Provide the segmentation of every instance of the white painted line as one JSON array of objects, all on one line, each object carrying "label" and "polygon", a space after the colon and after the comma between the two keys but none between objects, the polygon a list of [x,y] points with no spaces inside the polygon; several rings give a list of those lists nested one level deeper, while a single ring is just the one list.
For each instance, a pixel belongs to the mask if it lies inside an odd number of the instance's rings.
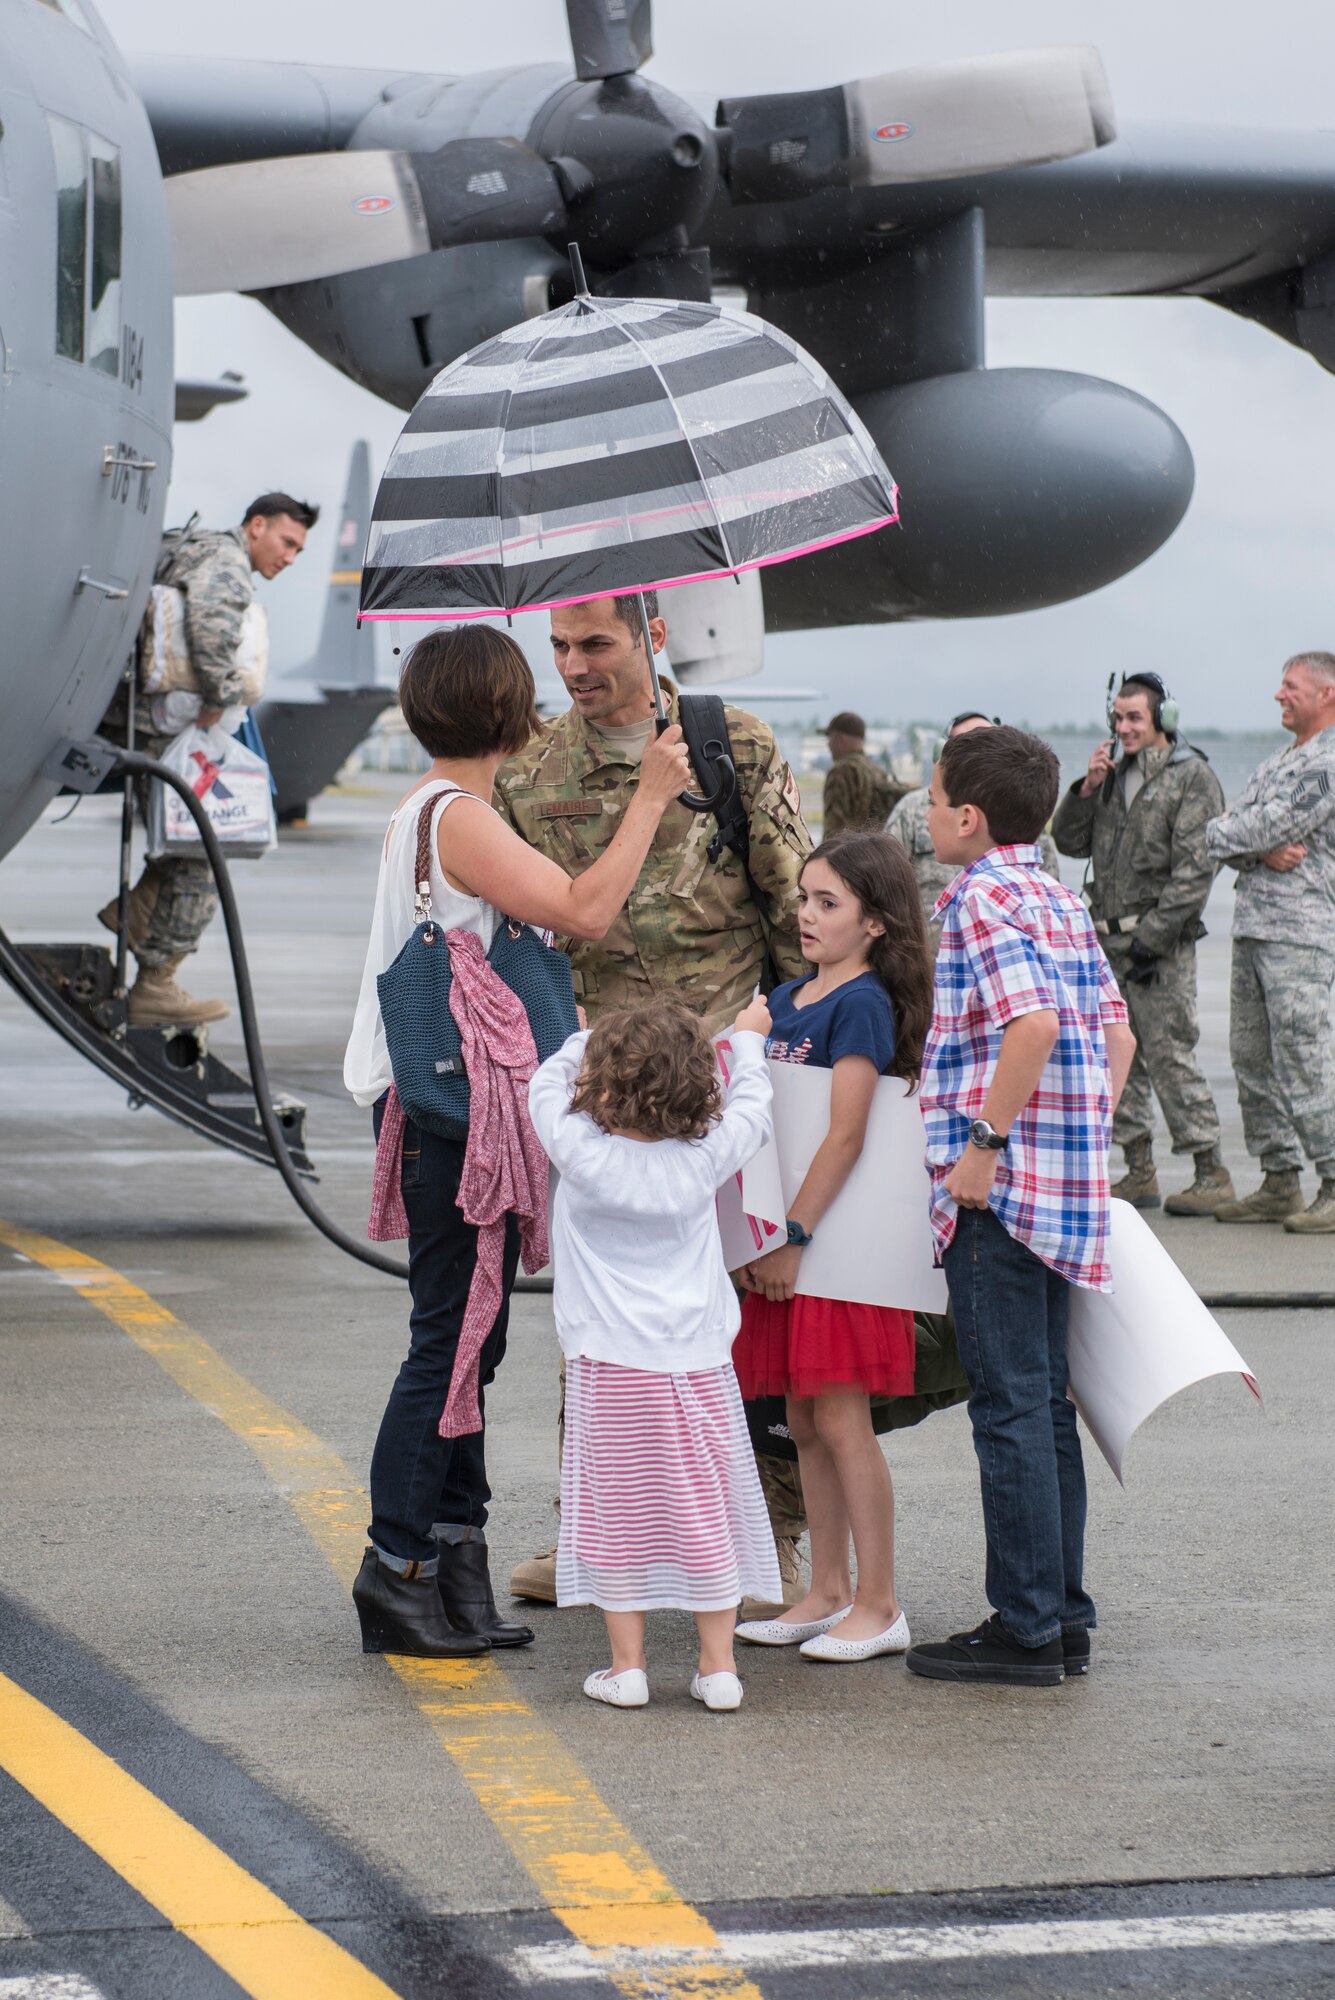
[{"label": "white painted line", "polygon": [[966,1959],[1043,1957],[1208,1948],[1251,1949],[1335,1943],[1335,1907],[1098,1920],[1064,1920],[972,1926],[847,1928],[799,1932],[720,1933],[720,1944],[711,1952],[688,1948],[605,1954],[572,1943],[522,1948],[509,1956],[513,1971],[526,1982],[573,1981],[601,1973],[640,1972],[709,1963],[721,1954],[750,1971],[812,1969],[850,1964],[924,1963]]},{"label": "white painted line", "polygon": [[38,1974],[17,1978],[0,1978],[0,2000],[105,2000],[101,1991],[79,1975],[58,1974]]}]

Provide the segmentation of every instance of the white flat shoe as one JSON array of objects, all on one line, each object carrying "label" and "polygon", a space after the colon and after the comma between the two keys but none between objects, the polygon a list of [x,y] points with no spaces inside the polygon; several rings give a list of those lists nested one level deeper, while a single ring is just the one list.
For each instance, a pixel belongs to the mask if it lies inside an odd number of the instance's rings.
[{"label": "white flat shoe", "polygon": [[796,1623],[779,1618],[742,1623],[736,1627],[735,1636],[749,1643],[773,1646],[782,1646],[798,1644],[826,1633],[848,1614],[851,1605],[822,1619]]},{"label": "white flat shoe", "polygon": [[589,1674],[583,1685],[583,1693],[591,1699],[622,1708],[640,1707],[647,1704],[649,1695],[646,1671],[639,1669],[631,1669],[615,1674],[608,1668]]},{"label": "white flat shoe", "polygon": [[698,1672],[693,1676],[690,1686],[690,1695],[712,1711],[731,1711],[740,1708],[743,1696],[743,1686],[737,1675],[724,1671],[702,1676]]},{"label": "white flat shoe", "polygon": [[849,1663],[865,1661],[882,1655],[906,1653],[911,1645],[910,1633],[905,1615],[901,1612],[894,1623],[882,1632],[864,1640],[840,1639],[835,1633],[826,1633],[812,1638],[801,1646],[801,1653],[806,1659],[836,1663]]}]

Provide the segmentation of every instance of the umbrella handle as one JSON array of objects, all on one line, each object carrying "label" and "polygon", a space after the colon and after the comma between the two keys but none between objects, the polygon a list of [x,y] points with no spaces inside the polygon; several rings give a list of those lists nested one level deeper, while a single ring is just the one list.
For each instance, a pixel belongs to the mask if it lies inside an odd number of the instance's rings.
[{"label": "umbrella handle", "polygon": [[[718,755],[711,759],[718,773],[718,781],[710,794],[698,794],[686,791],[678,795],[678,800],[690,811],[701,814],[714,813],[728,796],[736,781],[735,767],[731,758],[720,746]],[[671,725],[668,717],[660,717],[655,719],[655,734],[660,735]]]}]

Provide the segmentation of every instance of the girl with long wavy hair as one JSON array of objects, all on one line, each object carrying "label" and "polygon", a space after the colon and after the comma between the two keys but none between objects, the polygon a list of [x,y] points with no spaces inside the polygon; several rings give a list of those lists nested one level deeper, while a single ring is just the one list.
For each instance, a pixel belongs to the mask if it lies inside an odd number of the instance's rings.
[{"label": "girl with long wavy hair", "polygon": [[[914,1372],[913,1315],[907,1310],[796,1294],[801,1255],[860,1157],[876,1084],[886,1074],[916,1084],[932,1006],[932,969],[927,934],[910,862],[900,844],[881,832],[837,836],[816,849],[802,872],[799,921],[803,952],[813,971],[770,995],[769,1058],[832,1070],[830,1126],[788,1211],[788,1240],[737,1274],[747,1294],[733,1359],[745,1399],[784,1394],[789,1429],[798,1450],[811,1544],[811,1585],[806,1597],[776,1618],[740,1625],[737,1636],[758,1644],[797,1644],[810,1659],[847,1663],[907,1650],[911,1637],[894,1588],[894,1486],[871,1422],[870,1396],[912,1393]],[[857,1562],[856,1594],[850,1576],[850,1535]]]}]

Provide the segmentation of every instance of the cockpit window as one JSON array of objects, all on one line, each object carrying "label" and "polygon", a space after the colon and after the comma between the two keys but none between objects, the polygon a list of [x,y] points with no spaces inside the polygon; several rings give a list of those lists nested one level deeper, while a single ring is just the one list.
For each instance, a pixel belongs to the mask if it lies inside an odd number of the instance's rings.
[{"label": "cockpit window", "polygon": [[83,133],[79,127],[57,116],[48,116],[56,169],[57,215],[56,323],[55,340],[57,354],[75,361],[83,361],[86,283],[87,185]]},{"label": "cockpit window", "polygon": [[96,370],[115,376],[119,372],[121,335],[122,213],[120,156],[117,147],[67,120],[48,113],[55,167],[57,193],[55,346],[57,354],[76,362],[88,359]]},{"label": "cockpit window", "polygon": [[121,232],[122,212],[119,150],[95,134],[88,135],[92,209],[89,280],[90,323],[88,349],[92,367],[115,377],[119,369],[121,333]]}]

